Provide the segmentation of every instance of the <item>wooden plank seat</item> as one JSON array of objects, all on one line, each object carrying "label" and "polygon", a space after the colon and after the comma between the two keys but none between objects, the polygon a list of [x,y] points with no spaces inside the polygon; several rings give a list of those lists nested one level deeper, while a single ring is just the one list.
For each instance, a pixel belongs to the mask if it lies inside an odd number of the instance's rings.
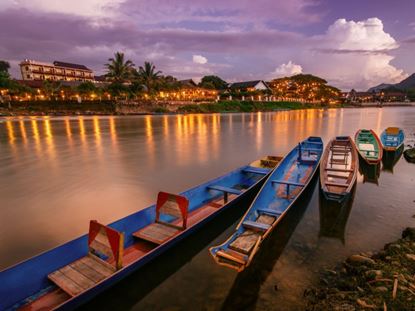
[{"label": "wooden plank seat", "polygon": [[216,185],[212,185],[207,187],[210,190],[214,190],[218,191],[223,192],[224,196],[224,203],[226,204],[228,201],[228,195],[231,194],[239,195],[243,192],[242,191],[234,188],[224,186]]},{"label": "wooden plank seat", "polygon": [[331,186],[342,187],[346,188],[350,185],[346,184],[331,182],[327,182],[325,183],[327,186]]},{"label": "wooden plank seat", "polygon": [[258,231],[264,232],[268,230],[271,226],[269,224],[261,223],[260,222],[245,220],[242,224],[244,227]]},{"label": "wooden plank seat", "polygon": [[349,179],[349,175],[346,176],[342,175],[331,174],[327,174],[327,177],[336,178],[343,179],[347,179],[345,180]]},{"label": "wooden plank seat", "polygon": [[233,242],[229,244],[229,248],[237,252],[244,254],[249,254],[257,242],[258,238],[262,235],[256,231],[248,230],[246,230],[246,231],[239,235]]},{"label": "wooden plank seat", "polygon": [[[133,233],[133,237],[148,241],[159,245],[162,244],[173,237],[178,234],[186,228],[187,223],[189,200],[183,196],[163,192],[159,192],[156,207],[156,217],[155,222]],[[168,222],[161,220],[160,215],[166,215],[173,216],[174,219],[172,222]],[[181,220],[181,224],[179,226],[174,220]]]},{"label": "wooden plank seat", "polygon": [[230,249],[225,250],[219,250],[217,253],[218,256],[223,258],[227,260],[233,261],[239,264],[244,265],[248,259],[248,257],[236,251]]},{"label": "wooden plank seat", "polygon": [[341,172],[353,172],[353,170],[352,169],[348,169],[332,168],[325,168],[326,171]]},{"label": "wooden plank seat", "polygon": [[283,213],[272,209],[264,208],[263,209],[259,209],[256,211],[260,214],[263,214],[273,216],[278,218],[278,217]]},{"label": "wooden plank seat", "polygon": [[66,293],[73,297],[87,290],[106,278],[122,267],[122,262],[124,242],[124,235],[121,233],[107,226],[101,224],[94,220],[92,220],[89,227],[88,242],[88,255],[73,262],[49,274],[48,279],[54,283]]},{"label": "wooden plank seat", "polygon": [[290,188],[290,186],[299,187],[303,187],[306,185],[303,183],[299,183],[293,182],[282,180],[272,180],[271,183],[274,184],[281,184],[286,185],[286,191],[287,197],[289,196]]},{"label": "wooden plank seat", "polygon": [[266,175],[268,172],[263,169],[252,167],[247,168],[243,169],[243,172],[248,173],[250,173],[262,175]]}]

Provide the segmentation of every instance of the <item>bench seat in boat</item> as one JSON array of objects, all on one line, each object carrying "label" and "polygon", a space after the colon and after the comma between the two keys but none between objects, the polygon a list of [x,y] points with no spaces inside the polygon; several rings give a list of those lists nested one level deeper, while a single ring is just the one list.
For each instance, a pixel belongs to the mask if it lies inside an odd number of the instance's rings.
[{"label": "bench seat in boat", "polygon": [[[156,207],[156,217],[155,222],[133,233],[134,237],[154,243],[159,245],[174,237],[185,229],[187,224],[188,210],[189,201],[185,197],[164,192],[159,192]],[[162,214],[171,216],[176,219],[182,219],[182,224],[177,226],[176,222],[165,222],[159,218]]]},{"label": "bench seat in boat", "polygon": [[[87,256],[81,258],[49,274],[48,279],[54,283],[66,293],[73,297],[93,287],[98,283],[111,275],[122,267],[123,245],[124,238],[123,234],[109,227],[103,225],[94,220],[90,222],[88,238],[89,251]],[[109,258],[107,260],[102,259],[101,256]]]}]

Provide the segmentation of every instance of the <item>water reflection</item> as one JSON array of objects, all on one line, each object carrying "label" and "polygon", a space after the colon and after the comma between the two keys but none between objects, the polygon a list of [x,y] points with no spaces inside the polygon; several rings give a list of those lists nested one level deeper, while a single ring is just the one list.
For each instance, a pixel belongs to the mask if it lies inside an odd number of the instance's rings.
[{"label": "water reflection", "polygon": [[271,234],[267,238],[254,258],[250,266],[238,274],[220,310],[255,310],[258,297],[261,286],[272,272],[277,261],[287,244],[304,214],[312,197],[318,179],[316,175],[312,181],[309,188],[306,190]]},{"label": "water reflection", "polygon": [[[410,108],[387,108],[380,117],[379,109],[305,110],[254,114],[212,114],[115,117],[7,118],[0,121],[0,256],[0,269],[67,241],[85,232],[90,218],[108,223],[150,205],[154,200],[159,190],[178,192],[213,178],[267,154],[285,154],[299,141],[310,135],[321,136],[326,143],[335,135],[353,135],[358,128],[385,128],[391,124],[400,124],[407,133],[415,132],[415,109]],[[190,255],[174,251],[150,270],[144,269],[130,280],[132,284],[105,293],[107,304],[124,304],[119,309],[166,309],[191,309],[195,306],[217,310],[223,306],[244,305],[256,300],[257,308],[261,310],[283,305],[280,309],[289,310],[286,306],[298,304],[305,286],[311,282],[315,272],[322,266],[329,267],[350,254],[375,249],[396,238],[404,227],[413,225],[413,194],[415,166],[399,160],[393,166],[394,174],[383,174],[379,177],[379,167],[373,178],[363,169],[356,192],[353,212],[346,217],[347,208],[336,216],[340,219],[338,227],[331,230],[340,237],[342,222],[347,222],[347,243],[344,245],[333,239],[318,239],[321,228],[320,217],[325,217],[325,209],[320,216],[317,192],[303,216],[299,207],[297,217],[287,222],[286,232],[280,232],[283,239],[272,239],[276,244],[269,247],[270,254],[265,254],[251,274],[235,282],[236,274],[214,264],[207,251],[212,242],[199,236],[205,248],[201,250],[197,238],[189,245]],[[379,187],[361,183],[379,178]],[[172,269],[161,277],[157,276],[156,269],[169,270],[170,264]],[[183,298],[177,296],[177,287],[186,292]],[[252,280],[252,293],[246,296],[244,286],[250,289]],[[277,282],[282,290],[275,292],[273,287]],[[390,204],[379,204],[386,197]],[[255,270],[264,275],[256,279]],[[228,219],[223,226],[231,226]],[[216,243],[226,238],[227,232]],[[154,277],[159,282],[151,283]]]},{"label": "water reflection", "polygon": [[365,182],[372,183],[378,185],[379,185],[379,182],[378,182],[380,175],[381,168],[381,164],[380,163],[374,164],[369,164],[359,156],[359,171],[360,173],[363,177],[363,183],[367,183]]},{"label": "water reflection", "polygon": [[402,156],[404,148],[403,144],[398,150],[394,151],[384,151],[382,159],[382,169],[389,172],[393,173],[393,169]]},{"label": "water reflection", "polygon": [[351,191],[351,195],[346,201],[342,202],[338,202],[327,200],[324,196],[320,190],[319,199],[319,207],[320,225],[320,229],[319,236],[323,237],[339,239],[345,245],[345,235],[346,227],[353,204],[357,185],[356,181]]}]

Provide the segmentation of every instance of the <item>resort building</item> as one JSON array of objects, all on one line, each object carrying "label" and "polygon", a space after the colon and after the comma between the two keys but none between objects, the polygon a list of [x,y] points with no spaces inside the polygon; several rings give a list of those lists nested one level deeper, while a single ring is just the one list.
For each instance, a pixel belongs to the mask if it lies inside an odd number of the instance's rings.
[{"label": "resort building", "polygon": [[25,60],[20,63],[20,67],[23,80],[34,80],[40,81],[44,80],[63,81],[94,81],[94,74],[92,70],[83,65],[55,61],[52,63],[47,63],[39,62],[31,60]]},{"label": "resort building", "polygon": [[253,80],[255,81],[238,82],[230,84],[229,88],[233,91],[244,92],[265,91],[270,90],[269,86],[268,85],[265,81],[261,80]]},{"label": "resort building", "polygon": [[180,88],[177,90],[160,91],[157,97],[163,100],[189,101],[209,101],[216,100],[218,95],[218,91],[217,90],[201,88],[191,79],[183,80],[178,81],[180,84]]}]

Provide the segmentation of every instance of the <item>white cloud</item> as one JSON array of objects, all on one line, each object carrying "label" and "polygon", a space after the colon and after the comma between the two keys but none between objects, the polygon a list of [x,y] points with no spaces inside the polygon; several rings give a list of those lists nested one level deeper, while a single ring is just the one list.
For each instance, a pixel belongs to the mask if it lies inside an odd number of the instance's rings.
[{"label": "white cloud", "polygon": [[395,58],[389,54],[391,50],[398,49],[399,45],[393,37],[384,31],[382,21],[377,18],[370,18],[362,21],[348,21],[344,19],[340,19],[334,22],[328,29],[326,34],[313,37],[310,43],[310,48],[313,54],[308,53],[303,55],[304,58],[303,63],[307,61],[307,67],[309,71],[323,77],[339,87],[343,89],[357,88],[362,89],[366,89],[372,86],[382,83],[396,83],[408,76],[404,71],[395,67],[391,62]]},{"label": "white cloud", "polygon": [[205,57],[201,55],[193,55],[193,59],[192,57],[194,63],[199,64],[206,64],[208,61],[209,60]]},{"label": "white cloud", "polygon": [[302,73],[302,66],[294,63],[291,61],[287,62],[289,63],[284,63],[277,67],[273,73],[272,74],[272,75],[277,76],[290,76]]},{"label": "white cloud", "polygon": [[383,23],[380,19],[375,17],[376,18],[368,18],[367,20],[355,22],[354,20],[348,21],[345,19],[339,19],[329,27],[325,37],[328,43],[328,45],[340,50],[357,51],[381,51],[394,49],[400,47],[392,36],[384,31],[383,27]]}]

